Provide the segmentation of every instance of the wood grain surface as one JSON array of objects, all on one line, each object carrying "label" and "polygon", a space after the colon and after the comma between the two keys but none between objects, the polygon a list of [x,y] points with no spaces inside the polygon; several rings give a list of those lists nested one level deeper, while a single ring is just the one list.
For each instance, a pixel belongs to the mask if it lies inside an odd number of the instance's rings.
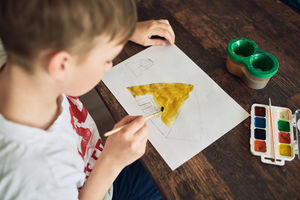
[{"label": "wood grain surface", "polygon": [[[270,0],[165,0],[149,0],[137,2],[139,20],[158,19],[168,19],[176,34],[176,45],[183,51],[200,67],[223,89],[246,110],[250,112],[251,104],[256,103],[267,104],[269,96],[272,100],[272,105],[287,107],[294,111],[300,108],[300,15],[279,1]],[[250,117],[240,124],[197,155],[174,171],[170,169],[152,145],[148,143],[146,153],[141,159],[145,167],[150,173],[165,199],[183,199],[187,200],[198,199],[300,199],[300,162],[297,158],[281,167],[263,164],[259,157],[253,156],[250,152]],[[244,84],[242,80],[230,74],[226,69],[226,47],[230,40],[239,37],[244,37],[255,41],[260,48],[273,54],[279,60],[279,70],[264,89],[260,90],[251,89]],[[102,82],[95,88],[116,121],[124,117],[127,113]],[[129,42],[115,61],[118,63],[144,49],[145,48]]]}]

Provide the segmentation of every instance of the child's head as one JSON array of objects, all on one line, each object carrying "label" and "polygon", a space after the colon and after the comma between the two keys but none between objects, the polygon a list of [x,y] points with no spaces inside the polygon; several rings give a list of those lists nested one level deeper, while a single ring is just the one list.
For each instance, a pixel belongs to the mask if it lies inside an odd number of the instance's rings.
[{"label": "child's head", "polygon": [[[46,69],[55,79],[59,80],[63,79],[70,83],[74,76],[81,74],[81,78],[90,78],[82,76],[91,74],[102,76],[104,74],[99,71],[99,67],[107,69],[111,66],[111,60],[117,55],[134,31],[136,19],[136,15],[135,4],[133,0],[25,0],[0,0],[0,38],[2,39],[4,47],[8,55],[8,63],[12,63],[23,68],[29,73],[35,71],[37,67]],[[75,91],[65,88],[67,93],[71,95],[78,95],[87,91]],[[70,66],[83,69],[70,70],[73,72],[66,74],[60,72],[69,70]],[[84,82],[80,78],[77,82]],[[98,74],[94,71],[92,70],[98,70]],[[102,77],[98,77],[98,82]],[[83,71],[87,71],[86,75]]]}]

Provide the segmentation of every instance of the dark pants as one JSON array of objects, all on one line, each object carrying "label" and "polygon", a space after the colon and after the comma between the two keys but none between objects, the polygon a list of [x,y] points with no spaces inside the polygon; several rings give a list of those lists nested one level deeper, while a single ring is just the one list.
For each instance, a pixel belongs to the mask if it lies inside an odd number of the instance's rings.
[{"label": "dark pants", "polygon": [[128,166],[123,169],[113,184],[113,200],[161,200],[163,199],[155,184],[150,176],[139,161],[135,161],[135,162]]}]

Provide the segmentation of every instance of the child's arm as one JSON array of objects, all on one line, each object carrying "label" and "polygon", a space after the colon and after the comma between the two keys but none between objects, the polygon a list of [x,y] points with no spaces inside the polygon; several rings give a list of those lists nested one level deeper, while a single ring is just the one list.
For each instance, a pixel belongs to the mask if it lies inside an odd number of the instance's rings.
[{"label": "child's arm", "polygon": [[104,149],[97,161],[89,177],[81,191],[79,195],[79,199],[86,199],[90,200],[97,199],[102,199],[109,188],[113,183],[113,182],[124,167],[130,164],[139,158],[144,154],[148,137],[148,133],[149,129],[145,122],[145,118],[141,116],[137,117],[132,116],[128,116],[123,118],[120,122],[116,124],[115,128],[119,127],[126,124],[126,126],[116,133],[108,137],[106,141]]},{"label": "child's arm", "polygon": [[[144,46],[159,45],[165,45],[167,40],[172,46],[175,42],[175,35],[173,30],[171,26],[168,21],[169,20],[148,20],[150,21],[137,22],[135,31],[133,35],[130,39],[132,41],[136,43]],[[160,38],[159,37],[164,38],[165,39],[158,39]],[[154,37],[156,36],[160,36],[158,37]]]}]

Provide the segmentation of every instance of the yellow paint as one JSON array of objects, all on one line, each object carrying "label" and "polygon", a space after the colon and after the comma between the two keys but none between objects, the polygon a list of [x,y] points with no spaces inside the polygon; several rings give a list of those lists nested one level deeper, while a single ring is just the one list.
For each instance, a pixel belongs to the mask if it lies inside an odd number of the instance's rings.
[{"label": "yellow paint", "polygon": [[280,111],[279,115],[279,119],[282,120],[288,121],[289,119],[289,111],[286,109],[284,109]]},{"label": "yellow paint", "polygon": [[292,151],[291,145],[281,144],[279,144],[279,154],[283,156],[293,157],[291,156],[293,156]]},{"label": "yellow paint", "polygon": [[164,110],[161,116],[161,120],[168,126],[169,126],[173,123],[175,119],[178,114],[180,108],[184,103],[185,100],[189,97],[189,93],[193,90],[194,86],[190,84],[178,83],[152,83],[154,84],[141,85],[137,86],[127,87],[127,89],[132,93],[133,97],[145,95],[153,95],[153,98],[159,108],[163,106]]}]

